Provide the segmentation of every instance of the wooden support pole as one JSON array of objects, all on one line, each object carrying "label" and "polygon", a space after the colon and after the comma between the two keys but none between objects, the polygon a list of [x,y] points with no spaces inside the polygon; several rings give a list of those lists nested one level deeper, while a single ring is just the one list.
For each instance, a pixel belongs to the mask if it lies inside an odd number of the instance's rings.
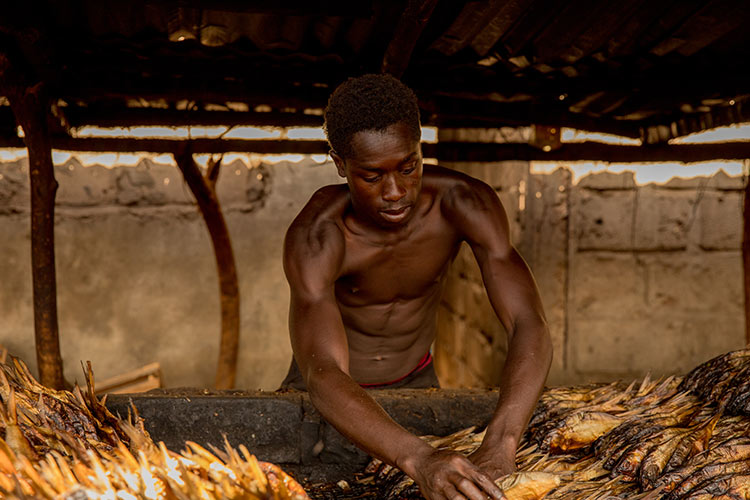
[{"label": "wooden support pole", "polygon": [[[743,230],[742,253],[744,284],[745,314],[745,340],[746,344],[750,344],[750,176],[745,168],[746,179],[744,192],[743,211]],[[750,162],[746,159],[745,163],[746,167]]]},{"label": "wooden support pole", "polygon": [[54,176],[52,150],[48,128],[48,101],[41,83],[32,86],[24,85],[22,80],[14,71],[6,55],[0,53],[0,90],[8,99],[17,121],[24,131],[24,143],[28,150],[31,199],[31,249],[35,339],[40,382],[44,385],[56,389],[63,389],[65,385],[59,339],[56,293],[56,278],[54,240],[54,209],[56,192],[58,184]]},{"label": "wooden support pole", "polygon": [[216,193],[215,185],[218,178],[220,160],[209,162],[209,170],[204,178],[193,158],[190,143],[184,144],[172,154],[194,196],[205,221],[211,237],[218,272],[221,310],[221,329],[218,364],[215,383],[216,389],[231,389],[235,383],[237,364],[240,325],[239,298],[239,288],[235,262],[229,232]]}]

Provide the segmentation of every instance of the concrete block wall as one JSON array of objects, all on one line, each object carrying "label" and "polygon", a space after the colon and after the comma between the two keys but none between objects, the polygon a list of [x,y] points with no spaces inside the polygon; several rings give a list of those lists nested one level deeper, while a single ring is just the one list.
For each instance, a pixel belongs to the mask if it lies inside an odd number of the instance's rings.
[{"label": "concrete block wall", "polygon": [[[663,185],[636,186],[632,174],[595,173],[573,185],[570,171],[562,167],[550,174],[533,174],[527,162],[446,165],[487,181],[502,200],[511,224],[511,239],[534,273],[544,304],[555,351],[549,385],[683,372],[714,355],[744,345],[741,233],[742,180],[720,172],[710,178],[677,179]],[[67,379],[81,380],[80,360],[92,360],[98,379],[118,374],[157,360],[161,363],[166,386],[212,386],[218,351],[219,318],[218,287],[213,253],[205,225],[176,166],[145,160],[135,167],[84,166],[72,159],[55,167],[59,185],[55,223],[60,332]],[[241,162],[224,165],[217,188],[233,241],[241,292],[241,335],[237,388],[275,390],[285,373],[291,356],[287,330],[288,291],[280,260],[284,230],[308,198],[320,185],[341,182],[331,164],[301,163],[260,164],[251,169]],[[482,387],[496,384],[507,348],[506,336],[488,302],[471,249],[463,247],[450,271],[441,307],[435,353],[439,376],[446,387]],[[0,164],[0,330],[0,342],[35,367],[31,291],[28,167],[25,160]],[[512,130],[487,132],[485,140],[529,140]]]},{"label": "concrete block wall", "polygon": [[[722,170],[710,178],[676,179],[662,185],[636,185],[632,173],[597,173],[573,185],[570,171],[563,166],[550,174],[532,174],[527,163],[449,164],[494,186],[508,213],[512,229],[512,241],[531,268],[542,296],[555,350],[548,385],[641,378],[648,372],[655,376],[684,373],[714,355],[744,346],[744,321],[741,248],[742,222],[742,178],[727,176]],[[435,350],[438,375],[446,387],[479,387],[497,384],[507,348],[504,333],[486,299],[478,269],[469,249],[463,248],[452,268],[441,307],[441,319]]]},{"label": "concrete block wall", "polygon": [[[98,380],[119,374],[159,360],[166,386],[212,387],[215,378],[220,326],[218,284],[213,251],[206,226],[177,167],[144,160],[134,167],[83,166],[73,158],[54,169],[59,184],[55,221],[58,310],[62,354],[67,380],[83,381],[80,361],[91,360]],[[281,264],[282,239],[289,223],[319,186],[340,182],[332,163],[320,165],[310,160],[299,163],[260,164],[250,168],[240,161],[223,166],[218,183],[218,194],[232,239],[240,286],[241,313],[237,388],[275,390],[286,373],[291,356],[287,330],[288,290]],[[0,343],[29,363],[35,372],[30,243],[28,168],[26,159],[0,164],[0,315]]]}]

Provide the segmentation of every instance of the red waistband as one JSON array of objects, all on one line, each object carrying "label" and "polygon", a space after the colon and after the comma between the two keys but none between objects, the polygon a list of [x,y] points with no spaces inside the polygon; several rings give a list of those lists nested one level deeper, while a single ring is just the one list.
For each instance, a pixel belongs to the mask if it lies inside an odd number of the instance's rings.
[{"label": "red waistband", "polygon": [[370,388],[387,386],[395,384],[402,381],[407,378],[418,373],[422,370],[432,362],[432,356],[429,350],[418,363],[416,367],[412,370],[406,374],[394,380],[388,382],[376,383],[364,383],[359,385],[364,388]]}]

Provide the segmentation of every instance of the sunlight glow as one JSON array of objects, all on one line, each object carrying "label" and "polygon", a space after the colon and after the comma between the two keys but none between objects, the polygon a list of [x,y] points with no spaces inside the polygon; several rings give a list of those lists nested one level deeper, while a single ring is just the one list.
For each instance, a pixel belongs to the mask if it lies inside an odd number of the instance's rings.
[{"label": "sunlight glow", "polygon": [[640,164],[593,162],[530,162],[531,174],[549,174],[560,168],[565,168],[571,171],[573,184],[577,184],[584,176],[604,172],[608,172],[618,174],[624,172],[633,172],[636,184],[641,185],[652,183],[663,184],[674,178],[687,179],[700,176],[711,177],[722,169],[728,176],[742,176],[742,161],[716,161],[685,164],[679,163],[656,163]]},{"label": "sunlight glow", "polygon": [[582,131],[563,127],[561,131],[561,139],[563,143],[572,143],[590,141],[612,144],[631,145],[641,145],[640,139],[636,139],[608,134]]},{"label": "sunlight glow", "polygon": [[726,127],[720,127],[702,132],[688,135],[684,137],[671,140],[669,144],[707,143],[741,141],[750,141],[750,124],[740,124]]}]

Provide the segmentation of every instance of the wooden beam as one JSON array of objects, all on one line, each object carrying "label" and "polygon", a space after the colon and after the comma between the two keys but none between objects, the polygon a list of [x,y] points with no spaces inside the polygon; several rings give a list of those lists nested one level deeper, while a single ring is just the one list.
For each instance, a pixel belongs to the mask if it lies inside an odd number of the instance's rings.
[{"label": "wooden beam", "polygon": [[470,126],[524,126],[533,124],[574,128],[580,130],[594,131],[633,138],[640,138],[641,131],[638,123],[602,118],[593,118],[584,114],[570,112],[564,104],[552,103],[541,105],[526,102],[514,103],[505,103],[471,99],[463,99],[447,96],[437,96],[424,104],[434,115],[434,120],[438,127],[460,128]]},{"label": "wooden beam", "polygon": [[95,106],[89,107],[67,106],[63,111],[70,124],[75,127],[88,126],[111,127],[154,126],[262,126],[288,127],[292,126],[315,127],[320,127],[324,124],[322,115],[280,112],[255,112],[209,111],[201,110],[193,111],[152,108],[135,108]]},{"label": "wooden beam", "polygon": [[396,28],[394,35],[386,50],[381,68],[382,73],[389,73],[400,79],[408,67],[412,53],[421,34],[429,20],[438,0],[409,0]]},{"label": "wooden beam", "polygon": [[[372,16],[373,4],[372,0],[319,0],[312,2],[308,0],[287,0],[271,2],[264,0],[213,0],[208,3],[203,0],[180,0],[179,5],[186,7],[200,9],[207,9],[235,13],[261,13],[277,15],[317,15],[340,16],[368,17]],[[142,0],[136,3],[131,0],[128,3],[128,9],[133,10],[132,3],[141,4],[138,8],[142,9],[146,6],[160,6],[164,8],[174,7],[174,0]]]},{"label": "wooden beam", "polygon": [[697,144],[638,146],[617,145],[594,142],[564,143],[556,150],[545,152],[527,144],[453,143],[437,143],[435,157],[442,161],[489,162],[511,160],[541,161],[596,161],[620,163],[678,162],[685,163],[719,160],[741,160],[750,158],[750,141],[707,144]]},{"label": "wooden beam", "polygon": [[207,176],[203,176],[193,158],[191,147],[192,143],[183,141],[180,148],[173,154],[174,158],[195,198],[211,237],[218,272],[221,313],[221,327],[219,347],[219,356],[215,384],[216,389],[232,389],[235,383],[237,365],[240,322],[238,278],[229,231],[222,213],[215,187],[219,171],[218,166],[222,160],[210,161]]},{"label": "wooden beam", "polygon": [[[422,143],[424,157],[437,158],[443,161],[465,161],[488,162],[512,160],[541,161],[594,161],[631,163],[672,162],[686,163],[719,160],[740,160],[750,158],[750,141],[742,141],[706,144],[661,145],[637,146],[616,145],[590,141],[579,143],[564,143],[555,151],[545,152],[527,144],[505,144],[458,142]],[[195,139],[190,142],[194,154],[245,153],[270,154],[327,154],[330,148],[326,141],[318,140],[241,140]],[[56,137],[51,140],[55,150],[87,152],[112,152],[133,153],[137,152],[172,153],[178,150],[184,141],[167,139],[72,138]],[[23,147],[23,142],[18,138],[0,138],[0,147]]]},{"label": "wooden beam", "polygon": [[742,254],[743,267],[744,287],[745,321],[745,340],[746,344],[750,344],[750,177],[748,177],[745,183],[743,209],[743,231]]},{"label": "wooden beam", "polygon": [[[198,154],[217,154],[233,152],[240,153],[279,154],[326,154],[331,150],[326,141],[318,140],[255,140],[233,139],[194,139],[191,141],[193,153]],[[52,141],[53,148],[62,151],[97,152],[130,152],[173,153],[181,147],[183,140],[163,139],[100,138],[84,138],[54,137]],[[24,146],[20,138],[0,138],[0,147],[20,148]]]},{"label": "wooden beam", "polygon": [[41,384],[54,389],[65,389],[65,384],[59,338],[56,293],[56,278],[54,240],[54,209],[57,184],[54,174],[50,136],[48,128],[49,102],[43,84],[30,85],[22,74],[17,71],[7,54],[0,53],[0,89],[7,98],[18,123],[23,129],[25,134],[21,147],[25,146],[28,150],[29,164],[31,212],[31,249],[35,338],[37,361]]}]

